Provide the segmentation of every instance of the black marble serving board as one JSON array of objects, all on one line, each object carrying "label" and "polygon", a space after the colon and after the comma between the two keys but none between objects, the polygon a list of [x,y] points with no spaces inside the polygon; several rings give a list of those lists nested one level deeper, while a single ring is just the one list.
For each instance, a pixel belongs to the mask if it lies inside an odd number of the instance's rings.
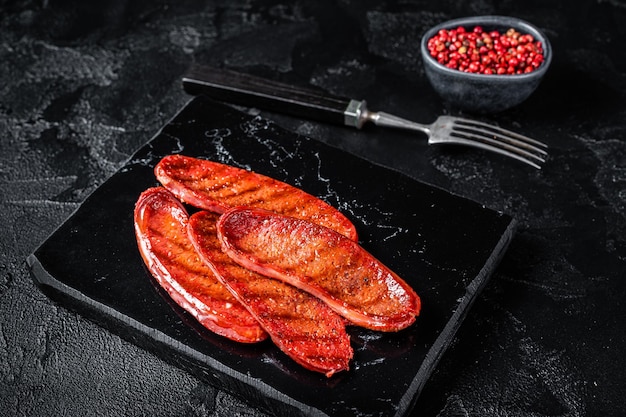
[{"label": "black marble serving board", "polygon": [[[49,297],[210,383],[219,386],[276,415],[331,416],[405,416],[455,334],[472,303],[504,253],[513,234],[515,221],[510,217],[314,140],[285,130],[260,117],[247,115],[203,97],[196,97],[115,174],[84,201],[80,208],[27,259],[35,281]],[[268,341],[250,346],[235,343],[205,331],[185,312],[172,303],[154,283],[137,250],[133,227],[133,206],[140,192],[157,184],[152,169],[161,157],[173,153],[201,157],[249,169],[285,181],[321,198],[342,211],[355,223],[362,246],[402,276],[422,296],[423,310],[415,325],[401,332],[387,334],[351,327],[349,331],[355,354],[350,371],[327,378],[299,367]]]}]

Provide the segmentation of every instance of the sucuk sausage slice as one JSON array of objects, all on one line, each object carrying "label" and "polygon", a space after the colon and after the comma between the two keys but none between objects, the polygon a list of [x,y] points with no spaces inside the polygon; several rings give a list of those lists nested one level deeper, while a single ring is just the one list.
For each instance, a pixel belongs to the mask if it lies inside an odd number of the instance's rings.
[{"label": "sucuk sausage slice", "polygon": [[252,208],[234,208],[223,214],[217,224],[218,236],[227,255],[244,267],[264,275],[282,280],[310,293],[326,302],[329,306],[354,324],[374,330],[395,331],[405,328],[414,322],[421,306],[419,297],[407,283],[356,243],[329,229],[311,222]]},{"label": "sucuk sausage slice", "polygon": [[188,226],[190,238],[199,254],[222,281],[250,311],[269,334],[276,346],[295,361],[307,369],[323,373],[328,377],[342,370],[348,370],[353,353],[348,334],[345,329],[345,320],[319,299],[284,282],[263,276],[242,267],[229,258],[222,250],[216,231],[217,214],[204,211],[192,215]]},{"label": "sucuk sausage slice", "polygon": [[199,257],[189,239],[187,231],[188,215],[184,207],[172,194],[162,187],[154,187],[143,192],[136,203],[134,211],[134,226],[140,253],[149,270],[161,287],[165,289],[174,301],[190,313],[206,328],[218,334],[239,342],[253,343],[266,339],[267,334],[252,315],[236,299]]},{"label": "sucuk sausage slice", "polygon": [[218,213],[222,213],[231,207],[240,206],[256,207],[291,216],[306,219],[333,229],[351,239],[357,242],[357,234],[354,225],[339,211],[322,200],[288,184],[257,173],[212,161],[175,154],[164,157],[155,167],[154,171],[157,178],[162,184],[182,201],[196,207]]}]

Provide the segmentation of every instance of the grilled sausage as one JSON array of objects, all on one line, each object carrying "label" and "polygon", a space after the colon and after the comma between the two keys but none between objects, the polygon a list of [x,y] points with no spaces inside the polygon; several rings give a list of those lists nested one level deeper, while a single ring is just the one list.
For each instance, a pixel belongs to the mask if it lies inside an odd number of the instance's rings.
[{"label": "grilled sausage", "polygon": [[257,207],[298,218],[303,218],[333,229],[351,239],[357,242],[357,234],[354,225],[338,210],[321,200],[297,188],[269,177],[256,173],[216,162],[179,155],[170,155],[163,158],[155,167],[155,175],[162,184],[182,201],[198,208],[221,213],[232,207],[245,206]]},{"label": "grilled sausage", "polygon": [[273,342],[285,353],[295,361],[307,369],[323,373],[329,377],[339,371],[348,369],[353,353],[345,327],[345,320],[334,312],[322,301],[284,282],[263,276],[239,266],[223,252],[215,230],[218,214],[202,211],[191,216],[188,229],[190,238],[199,254],[222,281],[250,311],[269,334]]},{"label": "grilled sausage", "polygon": [[420,299],[408,284],[355,242],[332,230],[311,222],[252,208],[234,208],[223,214],[217,224],[218,236],[222,244],[222,249],[235,261],[246,268],[291,284],[323,300],[337,312],[354,324],[371,329],[385,331],[398,331],[414,323],[420,309]]},{"label": "grilled sausage", "polygon": [[216,333],[236,341],[250,343],[261,341],[267,338],[267,334],[252,315],[236,299],[199,257],[188,237],[187,231],[188,215],[184,207],[172,194],[162,187],[154,187],[143,192],[136,203],[134,213],[134,226],[140,253],[149,270],[161,287],[165,289],[174,301],[190,313],[206,328]]}]

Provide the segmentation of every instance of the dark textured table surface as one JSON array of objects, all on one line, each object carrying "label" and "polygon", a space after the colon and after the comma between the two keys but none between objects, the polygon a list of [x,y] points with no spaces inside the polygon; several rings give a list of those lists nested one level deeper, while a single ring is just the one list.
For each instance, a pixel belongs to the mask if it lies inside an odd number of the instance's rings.
[{"label": "dark textured table surface", "polygon": [[0,274],[0,414],[8,416],[136,416],[265,416],[241,400],[208,385],[46,298],[33,283],[24,259],[191,98],[181,89],[181,76],[192,62],[208,63],[368,100],[370,107],[429,122],[441,113],[460,114],[452,105],[441,102],[426,82],[417,48],[420,36],[430,26],[453,17],[484,14],[512,15],[531,21],[546,32],[555,51],[553,65],[537,91],[523,104],[501,114],[478,117],[541,139],[550,145],[550,158],[542,171],[481,151],[429,147],[415,134],[370,128],[360,132],[263,112],[263,116],[288,129],[310,136],[515,217],[519,227],[508,251],[425,388],[413,411],[413,416],[623,416],[626,412],[626,308],[626,66],[626,3],[620,0],[530,1],[400,1],[282,2],[257,0],[204,2],[110,1],[98,6],[78,1],[0,1],[0,197],[3,202]]}]

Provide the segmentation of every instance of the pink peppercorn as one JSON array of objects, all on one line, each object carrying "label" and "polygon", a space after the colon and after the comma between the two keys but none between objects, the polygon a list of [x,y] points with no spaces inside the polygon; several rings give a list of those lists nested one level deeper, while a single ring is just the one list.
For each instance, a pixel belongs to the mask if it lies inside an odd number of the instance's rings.
[{"label": "pink peppercorn", "polygon": [[501,34],[497,31],[485,32],[482,27],[476,26],[470,30],[461,26],[448,30],[442,29],[434,36],[428,40],[427,47],[431,56],[441,64],[449,68],[467,72],[486,74],[521,74],[530,72],[538,68],[544,60],[541,42],[535,41],[533,36],[529,34],[523,34],[512,28]]}]

